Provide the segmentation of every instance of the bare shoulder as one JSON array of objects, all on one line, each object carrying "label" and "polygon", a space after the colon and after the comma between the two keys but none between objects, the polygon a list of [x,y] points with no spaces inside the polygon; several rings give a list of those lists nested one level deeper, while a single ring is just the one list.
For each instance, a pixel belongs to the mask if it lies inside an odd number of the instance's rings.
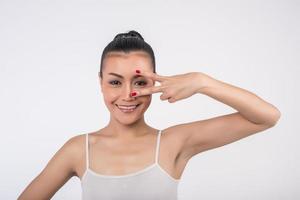
[{"label": "bare shoulder", "polygon": [[80,134],[76,135],[67,140],[64,146],[66,152],[67,150],[68,154],[65,154],[69,157],[65,159],[71,160],[69,161],[72,162],[73,175],[77,175],[77,171],[78,165],[80,165],[82,163],[82,159],[85,153],[86,135],[87,134]]},{"label": "bare shoulder", "polygon": [[75,175],[75,168],[76,164],[81,158],[77,155],[81,153],[82,142],[84,137],[82,135],[78,135],[72,137],[65,142],[55,153],[44,168],[30,183],[20,195],[17,200],[34,199],[50,199],[70,178]]},{"label": "bare shoulder", "polygon": [[80,162],[81,156],[83,152],[84,148],[83,147],[85,143],[85,134],[80,134],[78,135],[72,136],[72,137],[65,141],[63,145],[61,147],[57,152],[55,156],[60,156],[63,161],[70,164],[67,165],[69,165],[72,171],[72,175],[75,175],[76,167],[77,163]]},{"label": "bare shoulder", "polygon": [[170,142],[178,145],[184,143],[184,129],[184,124],[175,124],[177,125],[170,126],[162,130],[163,134],[166,139],[166,140],[170,141]]},{"label": "bare shoulder", "polygon": [[66,141],[64,145],[66,149],[78,151],[82,150],[82,146],[86,145],[85,144],[86,134],[80,134],[73,136],[69,139]]},{"label": "bare shoulder", "polygon": [[72,136],[66,143],[66,144],[69,149],[77,151],[78,154],[78,151],[82,151],[82,146],[86,145],[85,144],[86,134],[77,134],[79,135]]}]

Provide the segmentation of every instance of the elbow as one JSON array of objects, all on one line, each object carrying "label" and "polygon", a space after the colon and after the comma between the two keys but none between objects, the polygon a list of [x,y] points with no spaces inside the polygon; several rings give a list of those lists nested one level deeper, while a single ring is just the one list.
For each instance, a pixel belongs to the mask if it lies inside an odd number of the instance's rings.
[{"label": "elbow", "polygon": [[271,127],[276,125],[278,122],[281,116],[281,112],[276,108],[275,109],[270,116],[269,120],[268,125],[272,126]]}]

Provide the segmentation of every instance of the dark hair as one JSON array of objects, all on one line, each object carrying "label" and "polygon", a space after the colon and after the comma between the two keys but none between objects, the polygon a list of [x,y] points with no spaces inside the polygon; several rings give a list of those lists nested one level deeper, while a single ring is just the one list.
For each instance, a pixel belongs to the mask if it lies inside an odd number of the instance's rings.
[{"label": "dark hair", "polygon": [[155,58],[154,53],[151,46],[146,42],[145,42],[143,36],[142,38],[141,34],[134,30],[132,30],[127,33],[121,33],[117,34],[114,38],[104,49],[102,53],[100,67],[100,76],[102,79],[103,61],[106,55],[110,52],[121,52],[128,53],[132,51],[138,51],[140,50],[145,52],[149,54],[152,61],[153,67],[153,72],[156,73],[155,66]]}]

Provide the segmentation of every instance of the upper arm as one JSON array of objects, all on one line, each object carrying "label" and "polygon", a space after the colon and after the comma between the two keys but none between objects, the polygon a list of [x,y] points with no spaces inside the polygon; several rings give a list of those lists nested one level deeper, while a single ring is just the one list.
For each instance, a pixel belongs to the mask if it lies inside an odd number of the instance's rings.
[{"label": "upper arm", "polygon": [[75,155],[78,150],[78,135],[68,140],[55,154],[50,160],[45,167],[40,173],[25,189],[18,198],[18,200],[24,200],[45,199],[49,199],[69,180],[74,174],[74,163],[76,159]]},{"label": "upper arm", "polygon": [[174,127],[176,130],[176,136],[182,140],[182,143],[180,152],[181,156],[185,159],[189,159],[193,156],[201,152],[228,144],[246,137],[269,128],[274,125],[262,124],[256,124],[250,121],[245,118],[238,112],[229,114],[208,119],[177,125]]}]

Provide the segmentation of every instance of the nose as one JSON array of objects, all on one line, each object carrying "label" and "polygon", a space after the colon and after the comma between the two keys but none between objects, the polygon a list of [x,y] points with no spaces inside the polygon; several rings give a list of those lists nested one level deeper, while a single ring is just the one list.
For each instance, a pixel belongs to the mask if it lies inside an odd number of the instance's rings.
[{"label": "nose", "polygon": [[122,91],[122,99],[126,101],[135,99],[136,97],[131,96],[131,93],[133,90],[130,84],[129,84],[125,86]]}]

